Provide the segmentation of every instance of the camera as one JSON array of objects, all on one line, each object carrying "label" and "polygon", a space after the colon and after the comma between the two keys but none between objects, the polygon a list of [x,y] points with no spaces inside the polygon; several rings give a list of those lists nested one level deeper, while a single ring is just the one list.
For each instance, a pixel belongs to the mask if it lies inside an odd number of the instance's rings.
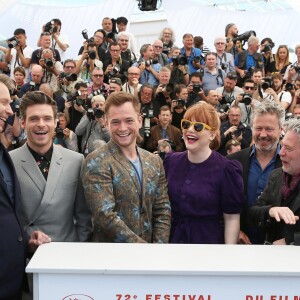
[{"label": "camera", "polygon": [[18,44],[19,46],[19,40],[14,36],[10,38],[7,40],[8,47],[11,49],[17,46]]},{"label": "camera", "polygon": [[17,104],[14,100],[10,105],[13,112],[14,113],[19,117],[20,115],[20,113],[19,106],[20,108],[19,104]]},{"label": "camera", "polygon": [[92,92],[88,97],[89,101],[90,100],[95,96],[102,94],[103,94],[104,98],[107,98],[108,94],[107,96],[108,92],[106,88],[105,87],[105,86],[101,86],[100,88],[94,91],[92,91]]},{"label": "camera", "polygon": [[[250,36],[254,35],[252,36],[256,36],[256,32],[252,30],[248,31],[242,34],[237,36],[238,37],[233,38],[232,41],[233,42],[235,43],[237,41],[246,42],[250,37]],[[229,42],[229,39],[227,39],[227,42]]]},{"label": "camera", "polygon": [[177,103],[175,107],[173,108],[180,108],[178,109],[184,108],[185,104],[185,101],[181,99],[176,99],[178,100],[172,100],[172,103]]},{"label": "camera", "polygon": [[83,29],[85,30],[82,30],[82,35],[84,39],[85,39],[87,43],[92,42],[94,42],[94,38],[93,37],[89,38],[87,33],[87,29]]},{"label": "camera", "polygon": [[298,73],[300,73],[300,66],[298,65],[293,65],[292,68],[293,69]]},{"label": "camera", "polygon": [[170,52],[171,48],[169,47],[167,46],[169,45],[163,44],[163,48],[162,53],[166,54],[168,56]]},{"label": "camera", "polygon": [[64,137],[63,129],[59,127],[56,127],[55,130],[56,137],[59,139],[63,139]]},{"label": "camera", "polygon": [[199,93],[202,89],[202,85],[198,84],[193,84],[193,93]]},{"label": "camera", "polygon": [[35,83],[36,82],[30,81],[29,86],[29,90],[27,91],[31,91],[29,92],[34,91],[38,90],[38,88]]},{"label": "camera", "polygon": [[117,65],[113,66],[112,70],[109,72],[108,76],[111,77],[117,77],[115,76],[119,75],[120,69],[121,71],[120,65],[116,64]]},{"label": "camera", "polygon": [[163,85],[164,84],[160,85],[162,88],[162,92],[166,92],[170,94],[171,93],[172,93],[174,89],[174,85],[171,83],[167,83],[169,84]]},{"label": "camera", "polygon": [[105,115],[104,111],[100,109],[98,105],[97,104],[95,108],[88,108],[87,113],[87,117],[91,122],[91,120],[95,120],[95,118],[101,118]]},{"label": "camera", "polygon": [[47,59],[44,60],[45,64],[48,68],[52,68],[54,65],[54,63],[52,59],[47,58]]},{"label": "camera", "polygon": [[150,135],[150,119],[154,117],[153,109],[151,109],[146,105],[145,105],[141,107],[141,113],[143,117],[143,122],[144,134],[147,139]]},{"label": "camera", "polygon": [[219,112],[222,113],[227,113],[231,106],[229,103],[225,103],[225,104],[220,105]]},{"label": "camera", "polygon": [[77,100],[77,97],[81,95],[81,92],[79,91],[77,91],[73,93],[68,96],[67,101],[67,102],[71,101],[72,103],[72,105],[77,104],[79,106],[81,106],[85,104],[85,100],[83,99],[78,98]]},{"label": "camera", "polygon": [[285,90],[288,91],[294,90],[294,85],[291,83],[286,83],[285,86]]},{"label": "camera", "polygon": [[188,62],[186,58],[187,57],[181,56],[174,56],[171,58],[173,65],[174,66],[184,65],[183,66],[187,64],[188,64]]},{"label": "camera", "polygon": [[220,66],[222,70],[226,71],[228,67],[228,63],[222,63]]},{"label": "camera", "polygon": [[241,123],[237,128],[237,129],[234,133],[234,134],[236,137],[240,136],[244,129],[245,128],[248,126],[244,123]]},{"label": "camera", "polygon": [[148,67],[153,64],[159,63],[158,62],[158,61],[155,57],[154,59],[150,59],[145,61],[145,65]]},{"label": "camera", "polygon": [[262,50],[262,52],[270,52],[271,51],[273,47],[272,46],[268,44],[267,46],[266,44]]},{"label": "camera", "polygon": [[109,39],[113,39],[114,41],[114,33],[112,32],[108,32],[110,33],[107,33],[105,37]]},{"label": "camera", "polygon": [[88,57],[93,60],[96,59],[96,52],[93,50],[89,50],[88,53]]},{"label": "camera", "polygon": [[54,25],[54,21],[52,20],[48,22],[44,25],[44,32],[55,33],[58,31],[58,27]]},{"label": "camera", "polygon": [[270,77],[266,77],[262,79],[264,81],[261,86],[263,90],[265,90],[273,86],[272,78]]},{"label": "camera", "polygon": [[221,100],[219,101],[220,105],[229,104],[231,104],[235,99],[234,97],[226,94],[223,94]]},{"label": "camera", "polygon": [[240,100],[240,103],[242,103],[246,105],[250,105],[252,100],[252,94],[246,93],[241,94],[242,96],[242,100]]},{"label": "camera", "polygon": [[59,78],[62,79],[64,78],[68,81],[73,82],[77,80],[77,74],[74,73],[70,74],[69,74],[62,72],[61,74],[60,72]]},{"label": "camera", "polygon": [[195,63],[199,63],[201,59],[200,60],[200,56],[195,56],[192,61],[193,62]]}]

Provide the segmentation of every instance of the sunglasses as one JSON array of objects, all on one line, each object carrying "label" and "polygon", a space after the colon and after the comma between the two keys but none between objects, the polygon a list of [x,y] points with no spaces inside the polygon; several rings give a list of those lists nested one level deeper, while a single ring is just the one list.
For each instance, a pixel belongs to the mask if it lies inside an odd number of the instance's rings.
[{"label": "sunglasses", "polygon": [[203,129],[212,130],[212,128],[206,124],[204,123],[198,122],[194,122],[184,119],[182,119],[181,122],[181,128],[186,130],[190,128],[193,125],[196,132],[201,132]]},{"label": "sunglasses", "polygon": [[244,85],[244,89],[247,90],[255,90],[255,87],[245,86]]}]

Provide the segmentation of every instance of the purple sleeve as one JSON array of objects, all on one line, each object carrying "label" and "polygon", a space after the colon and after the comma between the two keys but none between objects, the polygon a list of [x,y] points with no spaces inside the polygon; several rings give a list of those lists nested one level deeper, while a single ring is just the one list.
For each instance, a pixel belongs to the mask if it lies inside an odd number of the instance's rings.
[{"label": "purple sleeve", "polygon": [[222,207],[224,213],[231,214],[236,214],[241,212],[243,204],[245,200],[244,193],[243,194],[244,187],[242,175],[242,166],[238,161],[234,160],[228,161],[225,166],[224,175],[222,182],[222,199],[221,203]]}]

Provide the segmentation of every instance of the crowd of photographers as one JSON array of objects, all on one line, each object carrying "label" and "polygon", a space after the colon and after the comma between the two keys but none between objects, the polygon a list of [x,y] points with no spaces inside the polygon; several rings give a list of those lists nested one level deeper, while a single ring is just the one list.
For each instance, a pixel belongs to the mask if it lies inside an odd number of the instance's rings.
[{"label": "crowd of photographers", "polygon": [[206,101],[217,109],[221,122],[221,145],[218,151],[226,156],[231,150],[230,145],[238,145],[237,149],[248,147],[251,143],[251,118],[252,110],[266,100],[274,101],[282,106],[286,112],[286,118],[296,116],[300,109],[300,45],[295,46],[296,63],[289,62],[289,47],[281,44],[276,53],[272,53],[275,43],[270,37],[259,40],[254,31],[249,31],[239,35],[237,26],[229,23],[225,29],[225,35],[216,37],[214,41],[214,50],[205,46],[201,37],[187,33],[183,35],[182,42],[175,42],[175,34],[171,28],[164,28],[157,39],[141,46],[138,52],[134,35],[126,30],[128,21],[124,16],[116,19],[104,18],[102,22],[102,29],[97,29],[91,37],[86,30],[82,31],[83,42],[78,40],[78,58],[68,58],[68,40],[61,32],[62,24],[59,19],[54,19],[44,24],[35,50],[26,44],[27,36],[25,30],[20,28],[14,30],[13,37],[2,43],[0,50],[0,72],[14,79],[15,85],[11,90],[12,101],[11,105],[15,114],[10,118],[5,133],[1,133],[1,140],[8,149],[13,149],[23,144],[26,140],[26,134],[20,126],[18,108],[23,95],[30,91],[43,90],[56,101],[59,113],[54,143],[86,155],[95,149],[99,143],[106,143],[110,138],[108,131],[104,112],[105,100],[110,93],[123,90],[136,96],[140,100],[143,125],[140,133],[143,138],[140,146],[150,151],[159,151],[159,144],[163,142],[169,143],[167,149],[182,151],[184,147],[180,138],[181,120],[187,108],[200,101]]}]

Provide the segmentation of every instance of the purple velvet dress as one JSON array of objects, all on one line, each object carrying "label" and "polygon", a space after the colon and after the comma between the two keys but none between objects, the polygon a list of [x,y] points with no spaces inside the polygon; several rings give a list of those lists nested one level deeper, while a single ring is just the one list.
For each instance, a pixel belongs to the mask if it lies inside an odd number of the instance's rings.
[{"label": "purple velvet dress", "polygon": [[166,157],[164,163],[168,184],[168,189],[171,205],[172,219],[171,226],[170,243],[203,244],[224,244],[224,234],[223,213],[230,214],[236,214],[241,212],[242,207],[244,200],[243,189],[242,168],[239,162],[234,160],[229,160],[214,150],[209,158],[205,161],[201,163],[192,163],[188,160],[187,151],[183,152],[169,153]]}]

